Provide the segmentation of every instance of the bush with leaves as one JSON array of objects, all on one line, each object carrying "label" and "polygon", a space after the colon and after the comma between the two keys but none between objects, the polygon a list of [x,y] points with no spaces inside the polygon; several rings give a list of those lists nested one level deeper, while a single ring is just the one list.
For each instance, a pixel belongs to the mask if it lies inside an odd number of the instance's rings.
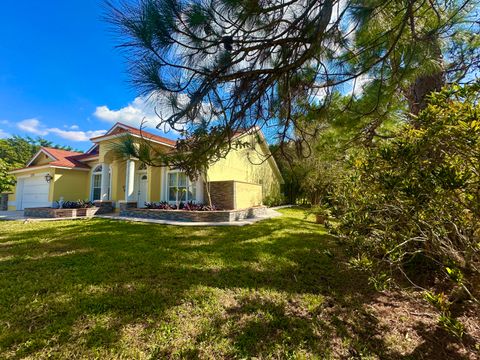
[{"label": "bush with leaves", "polygon": [[180,202],[177,209],[177,204],[171,204],[166,201],[162,201],[157,203],[155,202],[149,202],[145,203],[146,209],[167,210],[173,210],[196,211],[217,211],[222,209],[214,205],[211,206],[207,204],[200,204],[192,202]]},{"label": "bush with leaves", "polygon": [[[417,284],[417,274],[427,275],[441,283],[448,299],[443,304],[469,299],[475,300],[476,290],[471,285],[473,280],[480,277],[480,109],[478,102],[480,83],[463,87],[453,86],[431,95],[427,108],[420,113],[414,124],[407,124],[393,140],[383,142],[354,160],[355,174],[338,200],[339,233],[352,241],[360,255],[369,257],[373,266],[369,267],[375,275],[373,279],[391,280],[390,275],[398,271],[413,284]],[[457,324],[450,318],[450,311],[443,305],[441,324],[451,331]],[[461,333],[457,326],[456,334]],[[437,296],[430,294],[429,299]]]}]

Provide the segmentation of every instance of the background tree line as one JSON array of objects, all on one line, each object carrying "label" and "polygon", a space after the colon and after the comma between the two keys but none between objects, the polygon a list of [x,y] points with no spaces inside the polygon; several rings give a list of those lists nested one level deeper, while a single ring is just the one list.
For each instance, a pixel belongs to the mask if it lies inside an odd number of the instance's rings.
[{"label": "background tree line", "polygon": [[14,177],[8,174],[8,172],[14,169],[24,167],[27,163],[38,151],[42,147],[50,147],[67,150],[73,150],[70,146],[65,146],[57,145],[52,142],[40,137],[35,138],[27,137],[22,137],[15,135],[14,136],[0,140],[0,193],[11,191],[13,186],[15,183]]}]

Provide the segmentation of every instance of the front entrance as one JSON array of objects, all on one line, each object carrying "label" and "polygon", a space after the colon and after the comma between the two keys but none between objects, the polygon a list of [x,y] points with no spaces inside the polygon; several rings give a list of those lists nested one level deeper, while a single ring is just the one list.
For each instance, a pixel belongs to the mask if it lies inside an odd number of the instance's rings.
[{"label": "front entrance", "polygon": [[146,174],[140,174],[139,176],[138,189],[138,193],[137,206],[140,208],[144,208],[147,200],[147,194],[148,178]]}]

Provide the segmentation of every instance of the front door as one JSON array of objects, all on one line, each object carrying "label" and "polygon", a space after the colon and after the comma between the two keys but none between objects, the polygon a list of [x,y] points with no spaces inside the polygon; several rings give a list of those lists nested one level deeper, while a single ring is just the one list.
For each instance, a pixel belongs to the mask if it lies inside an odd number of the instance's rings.
[{"label": "front door", "polygon": [[147,200],[147,188],[148,178],[146,174],[142,174],[140,175],[139,176],[139,181],[138,200],[137,206],[140,208],[144,208]]}]

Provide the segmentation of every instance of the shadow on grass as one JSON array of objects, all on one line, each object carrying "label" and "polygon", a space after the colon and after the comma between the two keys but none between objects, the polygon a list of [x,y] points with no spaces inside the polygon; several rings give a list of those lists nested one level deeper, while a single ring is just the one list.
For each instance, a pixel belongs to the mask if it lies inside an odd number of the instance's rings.
[{"label": "shadow on grass", "polygon": [[18,357],[41,354],[51,348],[57,356],[87,356],[91,355],[137,357],[135,351],[143,351],[152,357],[283,357],[299,355],[359,357],[363,354],[401,358],[399,354],[393,353],[382,339],[382,330],[377,319],[364,310],[364,305],[372,301],[374,296],[364,277],[345,266],[345,259],[338,245],[316,225],[304,219],[297,213],[290,211],[291,216],[265,221],[245,227],[190,228],[100,220],[23,224],[16,223],[2,224],[0,242],[0,354]]}]

